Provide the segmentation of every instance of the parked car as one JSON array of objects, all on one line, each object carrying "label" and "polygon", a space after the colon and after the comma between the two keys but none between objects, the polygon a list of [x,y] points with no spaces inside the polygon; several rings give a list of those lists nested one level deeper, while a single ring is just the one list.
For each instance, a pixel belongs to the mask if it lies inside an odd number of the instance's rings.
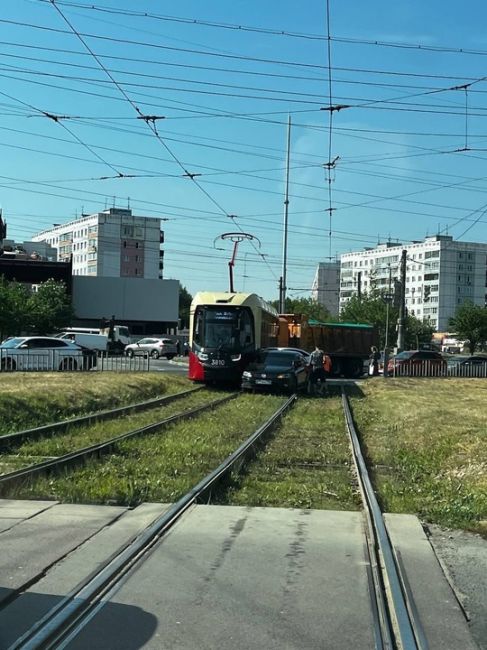
[{"label": "parked car", "polygon": [[147,337],[142,339],[135,343],[130,344],[125,347],[125,352],[126,356],[131,357],[135,355],[149,355],[155,359],[164,356],[168,359],[174,358],[177,354],[177,347],[175,342],[168,338]]},{"label": "parked car", "polygon": [[464,377],[487,377],[487,355],[476,354],[478,355],[472,355],[468,357],[462,357],[457,360],[456,364],[450,364],[449,369],[449,374],[453,376]]},{"label": "parked car", "polygon": [[309,371],[306,357],[298,352],[289,350],[265,349],[259,353],[255,362],[251,363],[242,375],[242,390],[275,390],[293,393],[299,390],[306,390],[308,386],[308,377]]},{"label": "parked car", "polygon": [[273,350],[280,351],[285,351],[294,352],[301,355],[307,360],[309,359],[310,354],[311,353],[301,348],[289,347],[268,347],[263,349],[263,351],[269,351]]},{"label": "parked car", "polygon": [[15,337],[7,339],[0,344],[0,370],[74,370],[91,367],[92,363],[91,356],[93,352],[83,349],[72,341],[59,339],[55,337],[29,336],[25,337]]},{"label": "parked car", "polygon": [[415,350],[411,351],[405,351],[398,354],[391,358],[388,363],[388,374],[402,376],[442,376],[447,374],[447,362],[439,352],[428,350]]}]

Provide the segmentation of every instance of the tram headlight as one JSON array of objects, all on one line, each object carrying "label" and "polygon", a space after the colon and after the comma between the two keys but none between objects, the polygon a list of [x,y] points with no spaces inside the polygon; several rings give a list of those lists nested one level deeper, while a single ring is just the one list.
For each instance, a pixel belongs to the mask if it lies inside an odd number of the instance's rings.
[{"label": "tram headlight", "polygon": [[252,373],[248,371],[244,371],[242,374],[242,376],[246,378],[250,378],[252,377]]},{"label": "tram headlight", "polygon": [[232,355],[231,356],[231,360],[235,362],[240,360],[241,358],[241,354],[234,354]]},{"label": "tram headlight", "polygon": [[208,360],[208,354],[203,352],[199,352],[198,355],[198,357],[200,361],[204,361]]}]

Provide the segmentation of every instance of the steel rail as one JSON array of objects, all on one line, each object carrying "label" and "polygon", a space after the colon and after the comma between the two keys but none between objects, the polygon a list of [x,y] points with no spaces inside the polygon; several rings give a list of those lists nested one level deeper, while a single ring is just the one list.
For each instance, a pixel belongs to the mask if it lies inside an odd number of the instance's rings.
[{"label": "steel rail", "polygon": [[24,439],[41,437],[64,431],[71,427],[100,421],[121,416],[133,412],[143,411],[163,405],[184,397],[205,388],[203,387],[197,387],[167,396],[154,398],[146,401],[126,406],[103,411],[44,425],[29,429],[0,436],[0,450],[21,443]]},{"label": "steel rail", "polygon": [[176,414],[140,428],[116,436],[108,440],[82,448],[56,458],[50,459],[0,476],[0,495],[13,485],[24,482],[36,475],[74,465],[90,455],[108,453],[112,447],[121,442],[136,436],[150,433],[164,426],[190,418],[206,410],[211,409],[236,397],[238,392],[181,413]]},{"label": "steel rail", "polygon": [[[342,403],[353,452],[353,457],[365,511],[367,534],[367,541],[373,568],[381,572],[374,577],[375,593],[379,610],[382,638],[382,647],[404,650],[426,650],[425,641],[418,618],[414,616],[415,608],[411,600],[411,595],[405,590],[400,568],[397,563],[394,550],[388,535],[383,516],[372,485],[361,449],[346,391],[342,387]],[[387,610],[383,607],[387,603]]]},{"label": "steel rail", "polygon": [[235,467],[240,467],[252,453],[254,449],[274,427],[281,417],[296,401],[298,395],[294,394],[260,427],[215,469],[205,477],[135,538],[128,542],[120,552],[106,562],[104,566],[83,581],[55,606],[26,633],[10,646],[9,650],[49,650],[58,647],[60,643],[74,637],[91,617],[91,613],[102,604],[100,600],[105,599],[118,588],[122,581],[141,559],[157,544],[160,539],[197,500],[201,499],[213,489],[221,479],[231,472]]}]

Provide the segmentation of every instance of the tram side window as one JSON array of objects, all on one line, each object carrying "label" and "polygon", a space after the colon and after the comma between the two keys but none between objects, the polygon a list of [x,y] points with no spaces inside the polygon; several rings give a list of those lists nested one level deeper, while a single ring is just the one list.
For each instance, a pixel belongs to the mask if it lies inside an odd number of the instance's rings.
[{"label": "tram side window", "polygon": [[253,328],[253,323],[250,312],[246,310],[243,310],[240,317],[240,327],[239,338],[240,346],[245,347],[250,345],[254,343]]},{"label": "tram side window", "polygon": [[203,325],[204,313],[202,310],[198,310],[195,315],[194,326],[194,340],[197,345],[203,346]]}]

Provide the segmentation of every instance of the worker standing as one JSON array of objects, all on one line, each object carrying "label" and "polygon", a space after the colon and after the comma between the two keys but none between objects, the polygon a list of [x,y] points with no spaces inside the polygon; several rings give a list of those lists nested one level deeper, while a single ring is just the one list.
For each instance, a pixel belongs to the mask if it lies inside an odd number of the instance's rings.
[{"label": "worker standing", "polygon": [[309,390],[310,394],[315,394],[317,389],[317,384],[320,380],[324,385],[325,379],[325,374],[323,366],[324,360],[324,353],[317,345],[312,353],[311,353],[309,362],[310,368],[309,386]]}]

